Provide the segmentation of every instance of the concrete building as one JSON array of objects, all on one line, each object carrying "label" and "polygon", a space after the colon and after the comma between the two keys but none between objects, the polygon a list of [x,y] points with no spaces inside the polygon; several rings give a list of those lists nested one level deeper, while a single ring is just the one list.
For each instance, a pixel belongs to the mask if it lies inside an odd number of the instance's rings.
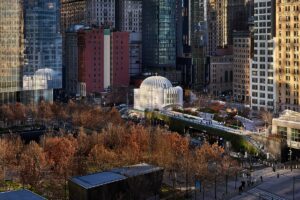
[{"label": "concrete building", "polygon": [[274,63],[275,47],[274,39],[275,33],[275,0],[254,0],[255,5],[254,9],[255,9],[254,43],[254,55],[251,66],[250,70],[250,74],[251,96],[252,96],[251,103],[251,108],[254,110],[276,110],[276,92],[275,69]]},{"label": "concrete building", "polygon": [[170,81],[167,79],[161,76],[153,76],[145,79],[140,86],[140,88],[134,90],[134,109],[141,110],[143,111],[147,109],[153,110],[156,109],[162,109],[167,106],[176,105],[182,106],[183,104],[183,91],[181,87],[173,87]]},{"label": "concrete building", "polygon": [[70,95],[75,95],[84,96],[102,92],[113,87],[127,87],[129,83],[129,32],[111,32],[110,29],[96,28],[86,27],[75,25],[67,31],[66,38],[66,92]]},{"label": "concrete building", "polygon": [[0,104],[5,103],[12,103],[20,100],[20,92],[22,89],[22,68],[24,64],[24,24],[23,15],[22,0],[15,0],[13,1],[0,1],[0,47],[1,45],[0,52]]},{"label": "concrete building", "polygon": [[232,49],[220,50],[220,48],[217,52],[217,55],[213,56],[210,57],[210,67],[209,69],[210,73],[209,78],[208,93],[217,97],[225,93],[226,94],[232,94],[233,84],[233,60]]},{"label": "concrete building", "polygon": [[280,136],[287,142],[287,146],[291,148],[300,150],[300,113],[298,112],[293,111],[289,110],[285,110],[280,116],[279,118],[274,118],[272,122],[272,134],[275,134]]},{"label": "concrete building", "polygon": [[299,104],[300,98],[299,94],[300,90],[299,67],[300,43],[300,1],[296,0],[292,1],[288,1],[278,0],[276,3],[276,52],[275,56],[276,58],[275,62],[276,70],[276,79],[277,84],[276,101],[278,105],[279,110],[290,109],[296,111],[300,111],[300,106]]},{"label": "concrete building", "polygon": [[122,31],[130,32],[130,38],[129,42],[130,50],[130,77],[136,76],[142,74],[142,0],[116,0],[116,26],[117,30]]},{"label": "concrete building", "polygon": [[144,71],[146,72],[161,73],[165,73],[169,79],[174,75],[167,75],[172,74],[176,68],[176,1],[166,0],[143,0],[143,12],[142,16],[143,20],[142,35],[143,46],[142,55]]},{"label": "concrete building", "polygon": [[237,101],[245,103],[250,104],[251,97],[250,92],[250,65],[253,52],[252,47],[253,49],[253,42],[252,44],[253,39],[252,34],[248,31],[238,31],[233,34],[233,90],[233,95],[235,99]]},{"label": "concrete building", "polygon": [[116,22],[116,0],[88,0],[87,3],[87,21],[89,25],[96,25],[100,26],[104,25],[108,26],[112,28],[115,28]]},{"label": "concrete building", "polygon": [[141,33],[142,31],[142,0],[117,0],[116,3],[116,9],[117,7],[116,14],[116,26],[119,31],[136,32]]}]

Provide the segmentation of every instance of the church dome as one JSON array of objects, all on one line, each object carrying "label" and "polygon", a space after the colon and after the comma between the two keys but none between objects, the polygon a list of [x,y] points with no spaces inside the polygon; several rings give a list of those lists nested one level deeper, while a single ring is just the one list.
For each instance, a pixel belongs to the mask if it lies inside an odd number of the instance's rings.
[{"label": "church dome", "polygon": [[170,81],[166,78],[161,76],[152,76],[147,78],[146,78],[142,83],[140,87],[142,89],[155,89],[153,88],[157,89],[160,88],[167,89],[172,87],[172,85]]}]

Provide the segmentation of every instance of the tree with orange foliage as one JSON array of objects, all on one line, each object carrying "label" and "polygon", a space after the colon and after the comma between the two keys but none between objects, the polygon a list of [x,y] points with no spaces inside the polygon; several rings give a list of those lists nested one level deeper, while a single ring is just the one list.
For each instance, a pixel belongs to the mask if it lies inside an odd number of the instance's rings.
[{"label": "tree with orange foliage", "polygon": [[35,142],[32,142],[28,145],[27,145],[21,155],[19,168],[20,176],[21,179],[23,184],[28,184],[36,188],[37,185],[41,182],[42,178],[43,170],[45,169],[46,165],[46,160],[44,152],[42,148]]},{"label": "tree with orange foliage", "polygon": [[52,121],[54,117],[53,113],[51,109],[51,105],[49,103],[42,101],[38,106],[38,117],[45,126],[49,125],[49,121],[50,122]]},{"label": "tree with orange foliage", "polygon": [[0,138],[0,163],[1,169],[3,173],[3,177],[4,179],[6,175],[6,171],[8,168],[11,172],[16,171],[19,164],[21,152],[22,152],[23,144],[20,138],[19,137],[9,136],[8,137]]},{"label": "tree with orange foliage", "polygon": [[14,120],[18,122],[24,123],[25,122],[27,118],[26,114],[27,112],[26,108],[23,104],[19,103],[15,103],[17,104],[11,104],[10,107],[12,111],[14,114]]},{"label": "tree with orange foliage", "polygon": [[117,160],[117,156],[113,151],[106,149],[103,145],[99,144],[97,144],[97,145],[93,147],[89,155],[89,162],[91,169],[89,170],[97,172],[98,171],[102,171],[110,169],[114,167],[116,165],[114,164]]},{"label": "tree with orange foliage", "polygon": [[14,118],[14,112],[12,111],[10,106],[8,105],[2,105],[0,108],[0,120],[4,122],[6,127],[13,122]]},{"label": "tree with orange foliage", "polygon": [[71,136],[66,136],[62,137],[46,137],[43,142],[45,154],[46,154],[47,161],[49,166],[54,169],[54,172],[58,175],[72,174],[71,173],[71,171],[70,171],[76,149],[77,144],[75,139]]}]

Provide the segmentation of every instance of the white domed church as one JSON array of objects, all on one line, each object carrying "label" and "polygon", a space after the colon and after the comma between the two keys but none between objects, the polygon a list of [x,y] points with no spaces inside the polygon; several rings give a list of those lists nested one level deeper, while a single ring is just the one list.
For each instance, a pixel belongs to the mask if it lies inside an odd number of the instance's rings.
[{"label": "white domed church", "polygon": [[146,78],[142,83],[139,89],[135,89],[134,92],[134,109],[141,110],[149,109],[150,110],[158,109],[160,110],[167,106],[174,105],[182,106],[183,104],[183,91],[181,87],[177,86],[178,87],[173,87],[170,81],[164,77],[160,76],[153,76]]}]

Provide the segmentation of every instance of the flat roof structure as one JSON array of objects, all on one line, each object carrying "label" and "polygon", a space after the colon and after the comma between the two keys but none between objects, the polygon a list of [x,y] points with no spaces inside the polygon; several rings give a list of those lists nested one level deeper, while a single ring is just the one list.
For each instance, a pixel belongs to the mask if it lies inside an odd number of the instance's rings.
[{"label": "flat roof structure", "polygon": [[163,169],[163,168],[147,164],[143,163],[141,164],[133,165],[131,166],[119,168],[113,169],[112,168],[111,172],[117,173],[127,177],[132,177],[146,174],[161,170]]},{"label": "flat roof structure", "polygon": [[127,177],[124,176],[116,173],[110,172],[100,172],[102,173],[97,173],[84,176],[76,177],[75,177],[70,180],[86,189],[88,189],[115,182],[123,180],[125,180]]},{"label": "flat roof structure", "polygon": [[14,191],[0,192],[0,200],[46,200],[46,199],[38,195],[27,190],[17,190],[19,191]]}]

